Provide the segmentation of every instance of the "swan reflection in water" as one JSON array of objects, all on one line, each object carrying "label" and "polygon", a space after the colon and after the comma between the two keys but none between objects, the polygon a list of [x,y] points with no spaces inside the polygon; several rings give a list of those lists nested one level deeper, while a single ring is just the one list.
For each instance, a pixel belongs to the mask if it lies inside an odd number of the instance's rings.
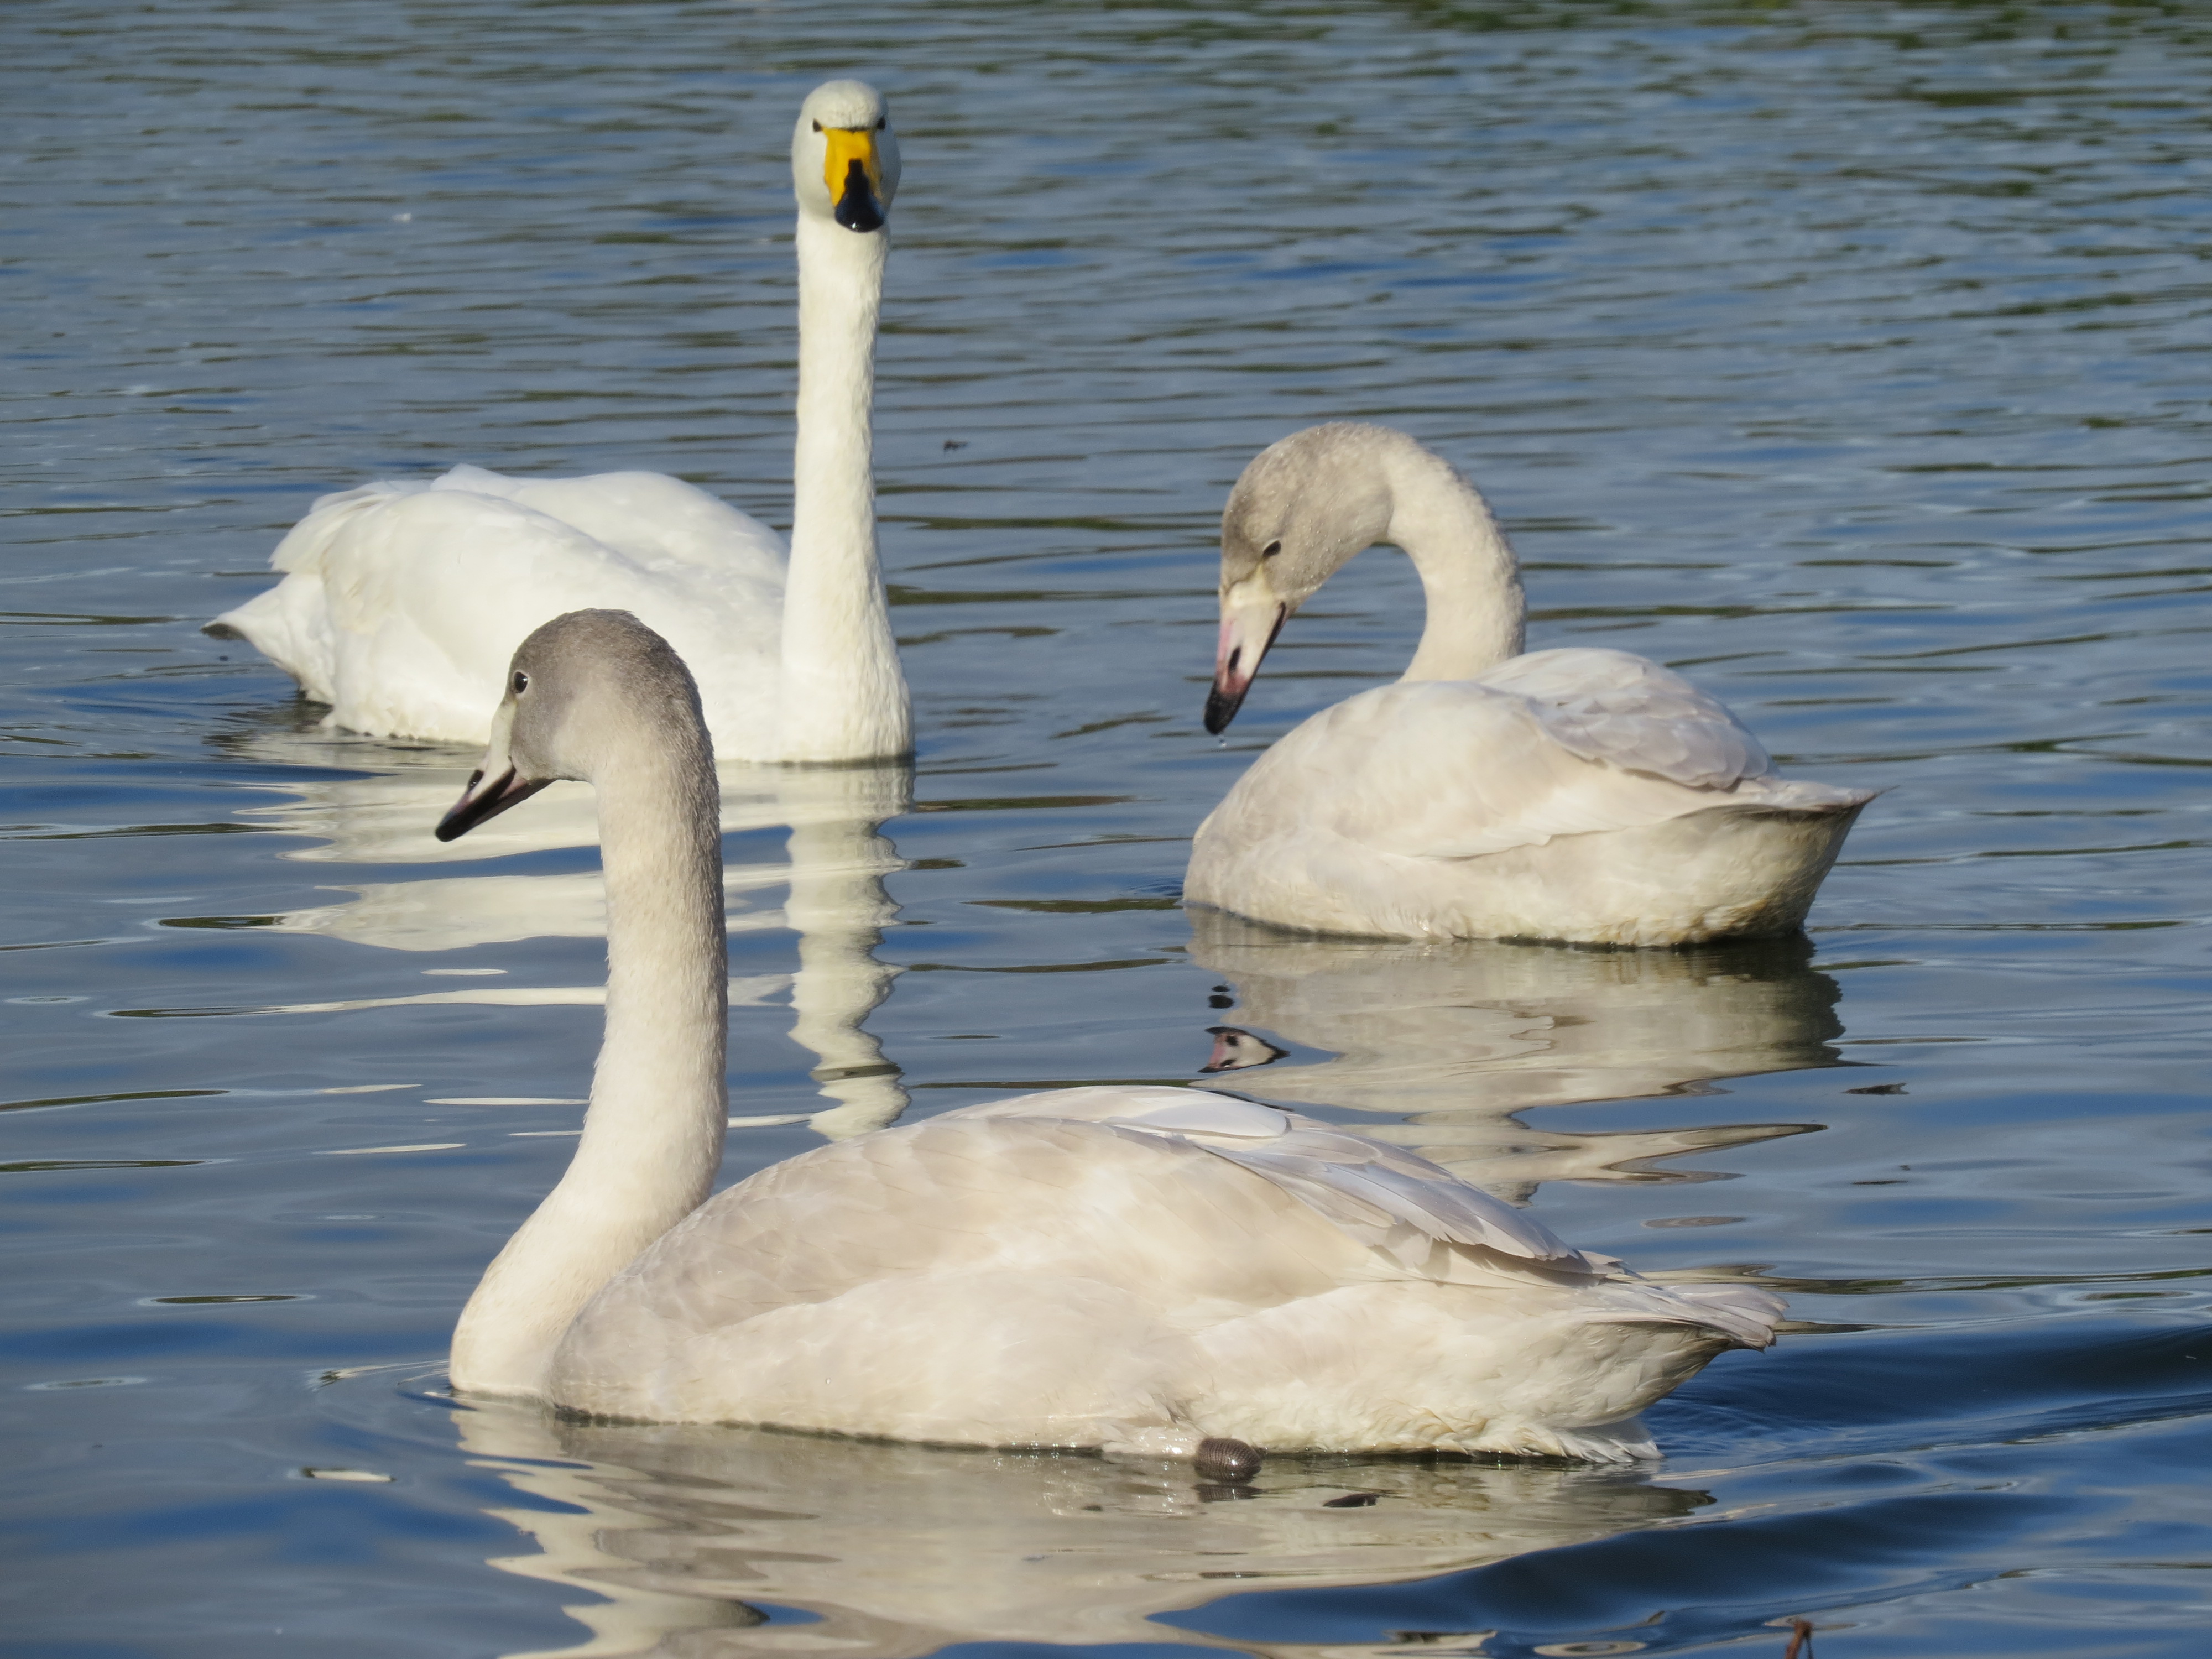
[{"label": "swan reflection in water", "polygon": [[[886,995],[897,970],[874,959],[883,930],[896,912],[883,880],[903,865],[878,827],[911,804],[912,766],[905,763],[836,768],[771,768],[726,762],[719,768],[725,833],[789,826],[787,863],[727,866],[724,887],[732,933],[790,927],[798,937],[798,972],[732,980],[732,1004],[757,1004],[788,988],[794,1012],[793,1037],[818,1058],[812,1075],[830,1105],[811,1113],[732,1119],[737,1127],[805,1121],[833,1139],[894,1121],[908,1103],[899,1074],[861,1024]],[[440,843],[430,832],[463,787],[470,766],[456,751],[313,732],[261,736],[252,744],[255,759],[301,766],[391,768],[373,775],[294,778],[277,787],[284,799],[240,813],[249,822],[307,842],[280,855],[313,865],[472,865],[572,848],[597,849],[598,829],[592,792],[580,784],[556,784],[532,804],[532,813],[502,816],[464,842]],[[402,952],[434,953],[539,938],[600,938],[605,931],[604,886],[594,855],[588,867],[539,873],[481,872],[330,884],[343,899],[282,915],[272,927]],[[283,1012],[325,1012],[408,1004],[599,1005],[605,986],[510,987],[477,981],[426,993],[291,1006]],[[787,887],[782,908],[750,908],[754,893]]]},{"label": "swan reflection in water", "polygon": [[1199,1607],[1235,1589],[1379,1584],[1433,1576],[1674,1520],[1711,1501],[1704,1493],[1653,1486],[1638,1469],[1361,1457],[1271,1460],[1249,1486],[1195,1484],[1188,1463],[968,1450],[720,1426],[588,1424],[561,1420],[530,1405],[489,1402],[455,1413],[464,1452],[532,1501],[489,1510],[530,1536],[537,1549],[492,1560],[499,1569],[605,1596],[564,1607],[592,1633],[586,1642],[509,1658],[661,1654],[690,1658],[823,1649],[860,1659],[929,1654],[951,1642],[984,1640],[1047,1644],[1180,1641],[1251,1652],[1316,1653],[1315,1648],[1223,1642],[1153,1622],[1154,1615]]},{"label": "swan reflection in water", "polygon": [[[1813,946],[1802,936],[1666,950],[1603,951],[1475,940],[1431,944],[1312,937],[1280,932],[1213,910],[1193,909],[1191,957],[1235,988],[1238,1024],[1218,1026],[1208,1073],[1232,1073],[1243,1091],[1276,1100],[1389,1115],[1406,1121],[1359,1127],[1362,1133],[1410,1146],[1498,1196],[1525,1204],[1540,1182],[1557,1180],[1682,1181],[1705,1178],[1693,1171],[1652,1170],[1653,1160],[1806,1131],[1814,1125],[1735,1124],[1589,1134],[1528,1127],[1513,1115],[1528,1108],[1606,1099],[1699,1093],[1710,1079],[1838,1065],[1836,981],[1809,966]],[[1292,1064],[1267,1035],[1339,1056],[1316,1064]]]}]

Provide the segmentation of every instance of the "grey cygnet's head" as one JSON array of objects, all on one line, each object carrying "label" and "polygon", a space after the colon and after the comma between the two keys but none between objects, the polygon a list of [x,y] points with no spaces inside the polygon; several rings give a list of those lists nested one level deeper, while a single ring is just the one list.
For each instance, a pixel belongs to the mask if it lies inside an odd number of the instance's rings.
[{"label": "grey cygnet's head", "polygon": [[662,637],[626,611],[590,610],[569,612],[541,625],[516,649],[483,762],[435,832],[441,841],[452,841],[559,779],[596,781],[611,769],[650,753],[672,749],[678,760],[712,765],[697,688],[687,666]]}]

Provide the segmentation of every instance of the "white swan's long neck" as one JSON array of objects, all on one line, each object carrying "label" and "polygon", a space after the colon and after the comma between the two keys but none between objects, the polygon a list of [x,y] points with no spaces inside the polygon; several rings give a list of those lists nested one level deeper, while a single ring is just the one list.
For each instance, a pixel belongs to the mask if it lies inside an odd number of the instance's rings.
[{"label": "white swan's long neck", "polygon": [[1402,679],[1412,681],[1464,679],[1522,653],[1525,637],[1525,599],[1514,554],[1482,497],[1444,461],[1410,442],[1385,459],[1394,503],[1387,539],[1406,550],[1419,574],[1425,596],[1426,622],[1417,651]]},{"label": "white swan's long neck", "polygon": [[872,409],[874,352],[889,232],[855,233],[801,211],[797,236],[799,273],[799,363],[793,530],[783,616],[780,758],[790,762],[841,762],[902,757],[912,748],[909,706],[881,579],[872,487]]},{"label": "white swan's long neck", "polygon": [[463,1391],[543,1395],[558,1341],[592,1297],[637,1255],[705,1200],[719,1164],[727,1119],[724,1076],[727,974],[716,782],[702,740],[682,756],[642,744],[611,775],[596,777],[607,896],[609,974],[605,1033],[581,1139],[567,1174],[489,1267],[458,1323],[452,1354],[452,1381]]}]

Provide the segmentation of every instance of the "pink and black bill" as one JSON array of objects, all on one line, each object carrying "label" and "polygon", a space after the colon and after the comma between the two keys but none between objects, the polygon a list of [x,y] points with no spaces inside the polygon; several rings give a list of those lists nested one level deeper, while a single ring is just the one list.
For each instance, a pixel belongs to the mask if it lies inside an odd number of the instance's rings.
[{"label": "pink and black bill", "polygon": [[483,769],[474,773],[459,801],[441,820],[434,832],[438,841],[448,843],[547,787],[553,780],[525,781],[510,767],[488,783]]}]

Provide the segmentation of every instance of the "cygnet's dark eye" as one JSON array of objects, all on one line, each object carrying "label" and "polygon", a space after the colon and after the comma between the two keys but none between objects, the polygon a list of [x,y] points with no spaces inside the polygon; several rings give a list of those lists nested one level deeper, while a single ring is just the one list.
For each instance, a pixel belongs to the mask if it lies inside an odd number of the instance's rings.
[{"label": "cygnet's dark eye", "polygon": [[811,123],[812,131],[819,134],[823,130],[822,125],[818,119],[815,119]]},{"label": "cygnet's dark eye", "polygon": [[528,675],[525,671],[515,670],[512,677],[512,691],[518,696],[526,692],[530,683]]},{"label": "cygnet's dark eye", "polygon": [[1269,543],[1261,551],[1261,557],[1264,559],[1277,556],[1282,550],[1282,542],[1278,539]]}]

